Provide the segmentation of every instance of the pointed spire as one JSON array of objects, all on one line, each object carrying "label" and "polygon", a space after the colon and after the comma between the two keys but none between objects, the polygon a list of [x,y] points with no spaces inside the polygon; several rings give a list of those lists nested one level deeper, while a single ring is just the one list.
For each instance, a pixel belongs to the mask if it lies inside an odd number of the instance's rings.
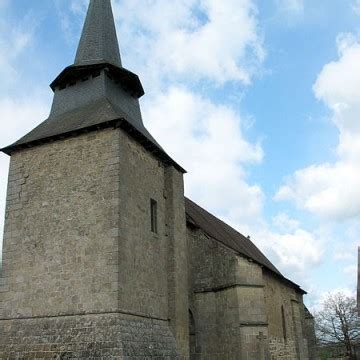
[{"label": "pointed spire", "polygon": [[90,0],[90,4],[88,10],[85,22],[75,60],[75,65],[85,65],[103,63],[109,63],[121,67],[121,60],[113,13],[111,5],[111,0]]}]

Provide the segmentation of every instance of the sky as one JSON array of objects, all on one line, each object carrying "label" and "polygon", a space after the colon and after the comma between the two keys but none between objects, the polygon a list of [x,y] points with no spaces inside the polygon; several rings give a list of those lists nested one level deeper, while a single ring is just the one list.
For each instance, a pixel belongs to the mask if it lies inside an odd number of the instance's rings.
[{"label": "sky", "polygon": [[[171,156],[188,171],[185,181],[188,196],[247,236],[264,252],[286,277],[301,285],[308,292],[305,301],[313,309],[326,293],[341,289],[352,295],[356,291],[357,249],[360,241],[360,0],[112,0],[123,64],[127,68],[140,76],[146,93],[141,102],[144,124]],[[62,69],[73,62],[89,0],[0,0],[0,147],[9,145],[47,118],[52,100],[50,84]],[[0,235],[3,227],[9,158],[0,154]]]}]

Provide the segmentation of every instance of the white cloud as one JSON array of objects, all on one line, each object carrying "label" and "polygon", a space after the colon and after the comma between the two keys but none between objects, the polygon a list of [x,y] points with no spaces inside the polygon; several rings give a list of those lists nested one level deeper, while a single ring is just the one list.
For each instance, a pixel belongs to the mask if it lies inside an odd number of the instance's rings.
[{"label": "white cloud", "polygon": [[[149,2],[144,2],[140,0],[125,0],[114,4],[114,9],[120,30],[120,44],[129,51],[130,64],[137,64],[143,74],[147,77],[152,76],[152,81],[159,77],[192,80],[209,80],[221,84],[227,81],[239,81],[248,85],[264,58],[264,51],[258,31],[256,8],[252,0],[224,0],[220,2],[216,0],[175,0],[170,2],[166,0],[157,0]],[[148,74],[150,68],[156,74]],[[129,11],[133,15],[128,17]]]},{"label": "white cloud", "polygon": [[70,8],[73,13],[76,14],[82,14],[86,13],[87,7],[89,3],[89,1],[87,0],[71,0]]},{"label": "white cloud", "polygon": [[293,16],[298,16],[303,14],[304,10],[304,0],[275,0],[276,6],[278,7],[279,13],[281,13]]},{"label": "white cloud", "polygon": [[261,223],[252,225],[250,230],[254,236],[254,241],[260,248],[273,262],[283,274],[300,285],[305,286],[309,278],[311,270],[316,267],[321,263],[324,251],[324,245],[327,240],[321,230],[311,232],[304,229],[299,221],[292,218],[284,214],[280,214],[274,218],[272,226],[264,221]]},{"label": "white cloud", "polygon": [[5,90],[10,84],[15,82],[18,78],[18,73],[14,66],[14,61],[30,44],[33,38],[33,34],[35,27],[31,20],[27,16],[16,24],[9,24],[7,17],[0,18],[0,76],[1,80],[0,87],[0,92]]},{"label": "white cloud", "polygon": [[353,218],[359,219],[360,211],[360,116],[360,89],[358,85],[360,81],[360,45],[352,35],[346,34],[338,37],[337,43],[339,56],[338,60],[325,65],[318,77],[314,87],[314,92],[317,98],[325,103],[332,113],[332,120],[339,132],[339,141],[336,150],[337,160],[332,163],[326,163],[315,165],[296,171],[278,191],[276,198],[280,200],[294,200],[298,206],[328,219],[339,220],[345,220]]},{"label": "white cloud", "polygon": [[326,237],[319,231],[310,232],[302,228],[300,221],[292,218],[287,214],[280,213],[272,219],[272,226],[263,226],[263,228],[255,228],[255,234],[262,249],[273,258],[275,264],[298,280],[299,284],[303,284],[305,275],[309,274],[310,269],[319,265],[322,259],[324,246]]},{"label": "white cloud", "polygon": [[343,273],[352,277],[352,278],[356,279],[357,273],[358,272],[357,265],[350,265],[346,266],[343,270]]},{"label": "white cloud", "polygon": [[313,299],[312,303],[310,307],[310,311],[314,314],[322,309],[325,302],[329,297],[332,297],[337,295],[340,293],[348,297],[352,298],[356,298],[356,294],[355,289],[351,289],[347,287],[339,287],[335,288],[330,291],[318,291],[318,289],[314,288],[312,292],[312,299]]},{"label": "white cloud", "polygon": [[300,228],[297,228],[293,232],[285,233],[269,233],[266,243],[268,248],[275,252],[279,260],[279,266],[294,274],[298,278],[309,270],[310,268],[319,264],[322,257],[323,251],[319,239],[316,239],[313,234]]},{"label": "white cloud", "polygon": [[340,221],[359,216],[360,206],[360,189],[358,186],[360,178],[360,168],[359,164],[340,160],[334,164],[326,163],[328,164],[314,165],[304,169],[296,171],[294,175],[290,177],[286,185],[280,188],[276,196],[277,200],[294,200],[298,206],[329,220],[336,220]]},{"label": "white cloud", "polygon": [[212,209],[216,209],[224,214],[230,211],[240,217],[247,217],[258,216],[262,209],[263,193],[258,185],[249,185],[246,181],[246,173],[244,165],[262,161],[263,152],[259,143],[251,144],[245,138],[242,130],[244,121],[234,110],[228,107],[214,104],[202,97],[184,89],[175,87],[145,104],[145,119],[153,135],[176,160],[187,169],[189,173],[186,177],[186,183],[187,193]]},{"label": "white cloud", "polygon": [[294,230],[298,228],[300,224],[299,225],[299,221],[296,220],[291,218],[285,213],[280,213],[273,218],[273,223],[279,230],[284,231]]},{"label": "white cloud", "polygon": [[2,130],[0,136],[0,146],[8,145],[13,142],[40,123],[41,121],[45,120],[49,111],[48,106],[42,99],[33,97],[34,98],[22,99],[0,98],[0,119],[6,123],[6,126],[2,126]]},{"label": "white cloud", "polygon": [[351,6],[353,11],[358,15],[360,15],[360,0],[353,0]]},{"label": "white cloud", "polygon": [[71,0],[69,7],[69,2],[65,2],[61,0],[54,0],[58,16],[60,21],[60,25],[62,32],[62,34],[69,45],[74,46],[79,39],[81,26],[83,25],[81,21],[85,15],[89,2],[89,0]]},{"label": "white cloud", "polygon": [[339,261],[350,261],[354,259],[354,255],[352,252],[344,250],[339,250],[337,249],[334,254],[334,260]]}]

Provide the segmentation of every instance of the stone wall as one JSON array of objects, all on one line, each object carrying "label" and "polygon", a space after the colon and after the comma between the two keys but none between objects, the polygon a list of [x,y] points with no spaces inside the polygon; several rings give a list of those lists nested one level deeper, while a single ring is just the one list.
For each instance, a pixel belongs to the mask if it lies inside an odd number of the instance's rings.
[{"label": "stone wall", "polygon": [[[84,334],[85,344],[90,337],[97,344],[97,327],[107,329],[102,316],[108,316],[114,321],[125,314],[137,317],[137,324],[159,322],[173,341],[165,341],[174,348],[165,356],[176,359],[175,336],[182,359],[188,359],[188,312],[187,291],[187,249],[182,174],[172,168],[166,167],[155,157],[120,129],[106,129],[16,152],[11,159],[6,215],[3,270],[0,294],[0,327],[4,328],[3,351],[8,356],[12,343],[25,358],[38,347],[39,337],[29,337],[28,348],[21,350],[19,345],[23,336],[23,324],[27,323],[26,332],[41,330],[46,343],[51,341],[46,329],[55,328],[57,344],[76,352],[68,343],[67,335],[73,332],[72,322],[81,324],[87,316],[98,316],[101,325],[79,332]],[[137,336],[150,346],[155,340],[162,348],[161,331],[156,335],[157,327],[152,327],[151,334],[140,329]],[[151,198],[157,202],[158,231],[152,233],[150,207]],[[135,345],[133,355],[142,356]],[[118,333],[120,343],[125,346],[122,334]],[[103,350],[99,342],[93,350]],[[137,333],[136,327],[130,326],[130,332]],[[158,351],[158,359],[164,358]]]},{"label": "stone wall", "polygon": [[302,300],[302,296],[292,287],[284,283],[284,281],[274,276],[268,271],[264,270],[265,298],[266,310],[269,326],[268,325],[269,333],[270,349],[274,359],[286,359],[303,360],[308,359],[307,342],[303,330],[304,306]]},{"label": "stone wall", "polygon": [[300,360],[305,359],[303,360],[308,360],[308,347],[307,340],[304,333],[304,313],[303,311],[304,307],[303,303],[302,298],[298,293],[297,300],[292,300],[292,312],[294,331],[296,349],[297,355]]},{"label": "stone wall", "polygon": [[217,241],[208,237],[202,230],[188,227],[188,233],[190,264],[189,282],[190,286],[190,303],[192,314],[194,318],[195,336],[193,349],[197,350],[190,359],[237,359],[258,360],[260,355],[261,351],[267,352],[267,343],[260,344],[259,335],[267,336],[267,329],[261,267],[237,254]]},{"label": "stone wall", "polygon": [[189,359],[189,304],[188,281],[188,246],[186,232],[186,222],[184,196],[184,192],[183,175],[172,167],[168,167],[165,171],[165,191],[164,195],[166,202],[166,235],[169,249],[168,254],[168,266],[167,271],[169,287],[168,298],[170,325],[174,334],[181,359]]},{"label": "stone wall", "polygon": [[0,321],[0,359],[81,359],[85,360],[92,359],[154,359],[177,359],[175,340],[168,326],[167,322],[118,314],[97,314],[99,315],[71,316]]},{"label": "stone wall", "polygon": [[236,259],[232,253],[215,241],[207,237],[202,231],[188,228],[188,234],[190,265],[189,273],[190,299],[190,307],[194,318],[195,328],[196,358],[194,353],[190,359],[221,359],[230,356],[236,356],[240,350],[239,337],[237,331],[239,328],[239,319],[237,295],[236,288],[233,287],[236,280]]},{"label": "stone wall", "polygon": [[304,309],[304,321],[303,325],[304,331],[304,338],[306,339],[308,351],[309,360],[315,360],[316,358],[316,354],[317,348],[315,330],[315,322],[313,317],[311,313],[305,308]]},{"label": "stone wall", "polygon": [[116,131],[106,130],[17,152],[11,156],[4,231],[3,258],[3,278],[5,283],[1,295],[3,305],[0,318],[8,318],[64,315],[85,312],[97,312],[112,311],[118,309],[118,266],[116,261],[119,250],[119,202],[116,195],[118,191],[120,180],[116,165],[119,161],[118,152],[118,137]]},{"label": "stone wall", "polygon": [[[119,222],[119,257],[118,261],[119,271],[119,307],[130,311],[160,318],[168,319],[168,287],[167,268],[168,250],[169,244],[166,235],[165,219],[166,215],[164,192],[165,188],[164,167],[161,163],[124,132],[119,131],[119,154],[120,158],[119,165],[119,195],[120,211],[118,216]],[[151,221],[150,206],[151,199],[157,201],[158,233],[151,232]]]},{"label": "stone wall", "polygon": [[208,237],[199,229],[192,229],[188,227],[189,256],[190,260],[189,282],[192,286],[193,292],[202,291],[215,289],[233,285],[236,283],[236,278],[237,274],[236,269],[237,260],[234,252],[226,248],[216,241]]},{"label": "stone wall", "polygon": [[[188,359],[189,347],[188,296],[187,272],[188,268],[186,228],[184,196],[183,174],[171,166],[166,166],[125,133],[120,132],[119,144],[120,148],[120,182],[119,197],[120,201],[119,280],[119,308],[161,319],[170,319],[171,328],[176,339],[177,346],[182,359]],[[157,233],[151,231],[150,200],[155,200],[157,204]]]},{"label": "stone wall", "polygon": [[261,359],[288,360],[308,360],[307,338],[303,331],[305,319],[304,308],[301,294],[293,287],[256,263],[240,255],[208,236],[202,230],[188,224],[188,233],[190,264],[189,282],[190,290],[190,305],[194,322],[194,327],[192,340],[194,353],[190,359],[236,359],[257,360]]},{"label": "stone wall", "polygon": [[296,352],[296,345],[294,340],[290,340],[278,339],[273,338],[269,340],[269,348],[271,356],[271,359],[278,360],[295,360],[297,359]]}]

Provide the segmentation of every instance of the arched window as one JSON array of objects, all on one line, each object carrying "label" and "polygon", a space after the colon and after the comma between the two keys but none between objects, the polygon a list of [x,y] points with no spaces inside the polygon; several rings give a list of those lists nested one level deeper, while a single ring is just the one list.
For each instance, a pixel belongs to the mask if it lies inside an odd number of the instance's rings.
[{"label": "arched window", "polygon": [[201,352],[201,350],[197,342],[196,332],[196,328],[195,319],[191,310],[189,310],[189,336],[190,356],[190,360],[194,360],[198,358],[198,357]]},{"label": "arched window", "polygon": [[287,340],[286,322],[285,311],[285,310],[283,305],[282,304],[281,308],[282,324],[283,332],[283,336],[285,343]]},{"label": "arched window", "polygon": [[190,335],[194,335],[196,334],[195,329],[195,320],[193,314],[191,310],[189,310],[189,331]]}]

